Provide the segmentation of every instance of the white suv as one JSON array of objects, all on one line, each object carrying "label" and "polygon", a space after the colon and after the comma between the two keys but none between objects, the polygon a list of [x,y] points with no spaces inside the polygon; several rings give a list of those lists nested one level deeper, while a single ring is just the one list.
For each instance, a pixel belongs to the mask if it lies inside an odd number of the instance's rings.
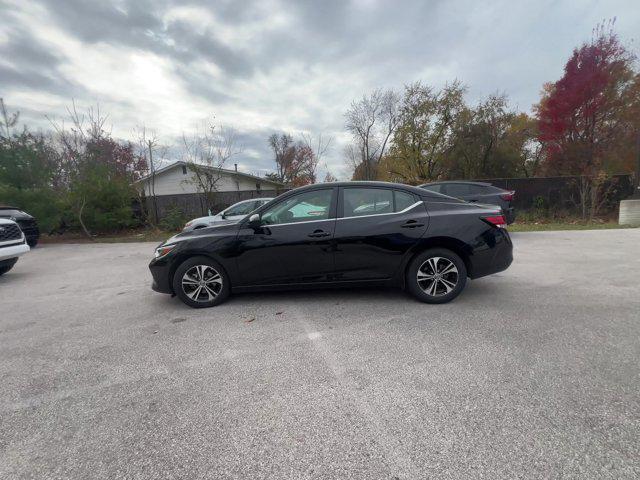
[{"label": "white suv", "polygon": [[258,208],[274,199],[272,198],[253,198],[255,199],[246,200],[236,203],[215,215],[196,218],[186,223],[183,231],[190,231],[201,228],[217,225],[237,222]]},{"label": "white suv", "polygon": [[10,270],[14,266],[17,261],[19,256],[29,251],[30,249],[26,242],[25,236],[16,222],[4,218],[0,218],[0,275],[2,275]]}]

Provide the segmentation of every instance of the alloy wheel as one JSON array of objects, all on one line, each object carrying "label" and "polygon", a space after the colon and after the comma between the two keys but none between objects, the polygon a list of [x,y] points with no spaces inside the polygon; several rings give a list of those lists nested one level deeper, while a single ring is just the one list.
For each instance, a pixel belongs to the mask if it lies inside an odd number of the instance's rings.
[{"label": "alloy wheel", "polygon": [[209,302],[215,299],[220,293],[222,289],[222,278],[219,272],[209,265],[195,265],[187,270],[182,277],[181,283],[183,291],[187,297],[196,302]]},{"label": "alloy wheel", "polygon": [[446,295],[453,291],[458,283],[459,276],[458,269],[452,261],[444,257],[431,257],[422,263],[418,269],[417,274],[417,281],[420,288],[427,294],[431,296],[441,296]]}]

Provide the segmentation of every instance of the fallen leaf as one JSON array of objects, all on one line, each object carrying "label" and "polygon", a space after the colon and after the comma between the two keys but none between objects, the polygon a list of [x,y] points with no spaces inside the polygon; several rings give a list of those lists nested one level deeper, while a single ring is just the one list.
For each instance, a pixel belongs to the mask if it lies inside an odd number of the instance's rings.
[{"label": "fallen leaf", "polygon": [[250,323],[254,321],[255,319],[255,317],[253,317],[247,320],[245,320],[245,323]]},{"label": "fallen leaf", "polygon": [[280,315],[284,312],[282,311],[278,311],[277,313],[276,311],[276,315]]}]

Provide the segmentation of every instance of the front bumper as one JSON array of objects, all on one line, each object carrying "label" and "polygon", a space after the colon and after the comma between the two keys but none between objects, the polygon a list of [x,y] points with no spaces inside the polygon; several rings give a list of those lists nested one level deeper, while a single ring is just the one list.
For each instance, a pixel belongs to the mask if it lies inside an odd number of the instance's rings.
[{"label": "front bumper", "polygon": [[150,262],[149,267],[152,277],[152,284],[151,288],[156,292],[168,294],[173,294],[173,288],[171,284],[170,265],[164,257],[159,259],[154,259]]},{"label": "front bumper", "polygon": [[21,243],[16,245],[6,246],[0,246],[0,261],[7,259],[16,258],[30,251],[30,247],[25,243]]}]

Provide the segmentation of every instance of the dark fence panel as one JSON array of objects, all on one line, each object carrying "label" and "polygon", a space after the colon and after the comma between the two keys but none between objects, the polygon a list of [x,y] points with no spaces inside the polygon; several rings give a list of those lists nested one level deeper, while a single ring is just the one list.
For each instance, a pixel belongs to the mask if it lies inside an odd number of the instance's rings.
[{"label": "dark fence panel", "polygon": [[[556,209],[575,210],[578,199],[578,185],[581,177],[575,176],[558,177],[510,178],[481,179],[477,181],[490,183],[497,187],[516,191],[514,204],[517,209],[528,210],[533,208],[541,202],[548,208]],[[207,215],[206,204],[202,195],[198,194],[177,194],[175,195],[161,195],[156,197],[159,219],[166,217],[169,212],[176,209],[186,217],[192,218]],[[277,190],[221,192],[216,193],[216,201],[211,213],[216,213],[236,202],[247,199],[265,197],[274,197],[288,190]],[[633,194],[633,180],[630,174],[616,175],[611,178],[612,186],[609,199],[605,208],[611,210],[616,209],[619,201]],[[151,198],[146,198],[147,213],[152,214],[153,208]]]},{"label": "dark fence panel", "polygon": [[[490,183],[495,186],[516,192],[514,203],[516,208],[527,210],[533,208],[541,198],[544,204],[552,208],[573,210],[578,199],[578,185],[581,177],[575,176],[565,176],[563,177],[510,178],[482,179],[477,181]],[[614,175],[611,179],[611,194],[609,198],[607,207],[615,208],[619,201],[629,196],[633,191],[633,185],[632,176],[628,174]]]},{"label": "dark fence panel", "polygon": [[[187,217],[194,218],[207,215],[207,206],[203,195],[199,194],[177,194],[173,195],[161,195],[156,197],[156,201],[159,219],[166,217],[169,212],[176,209]],[[212,213],[217,213],[221,210],[239,201],[254,198],[274,197],[285,191],[267,190],[252,190],[250,191],[218,192],[215,196],[215,204],[212,209]],[[146,198],[147,210],[150,214],[153,210],[153,203],[151,198]]]}]

